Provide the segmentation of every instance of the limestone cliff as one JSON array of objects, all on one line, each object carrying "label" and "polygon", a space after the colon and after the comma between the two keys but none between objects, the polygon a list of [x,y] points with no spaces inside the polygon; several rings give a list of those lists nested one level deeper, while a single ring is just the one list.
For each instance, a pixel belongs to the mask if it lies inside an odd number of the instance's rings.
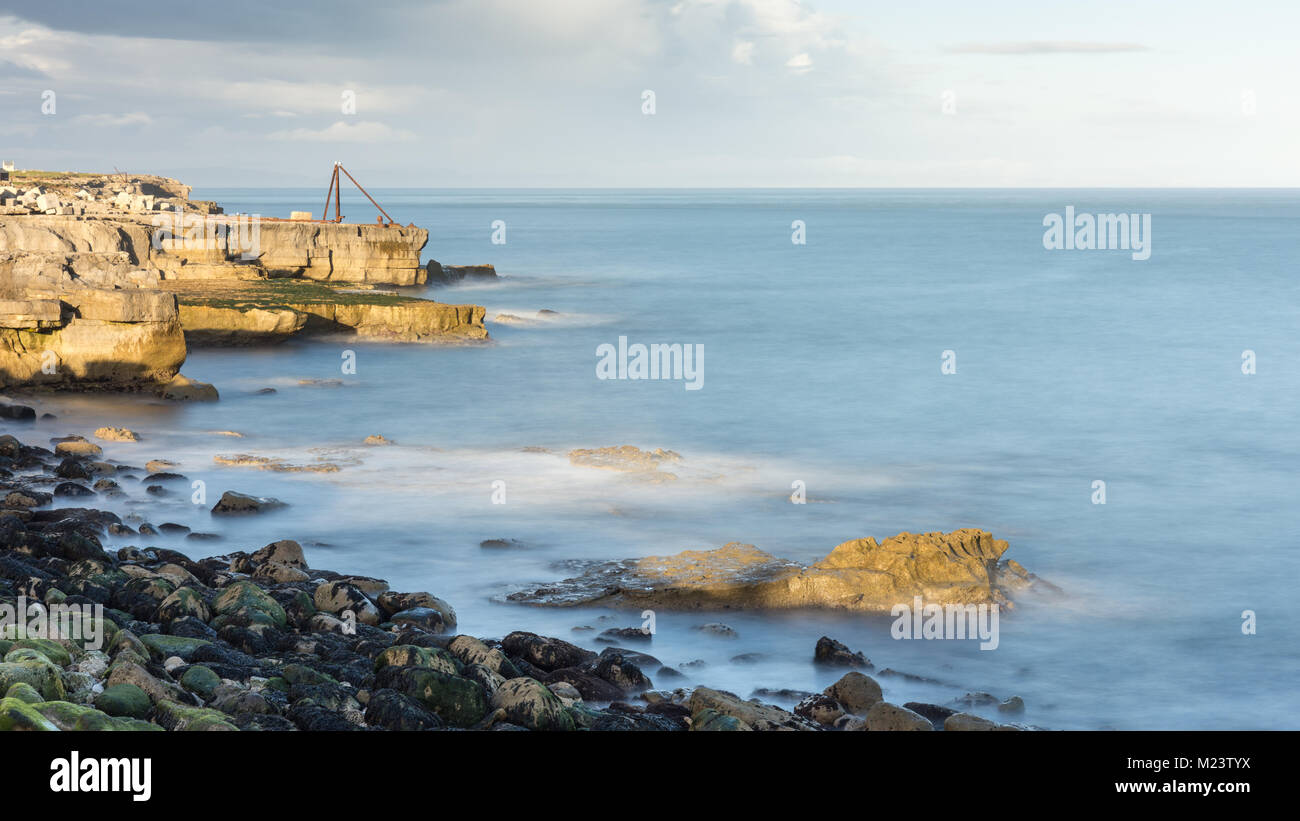
[{"label": "limestone cliff", "polygon": [[[103,269],[79,256],[0,254],[0,387],[29,386],[70,387],[147,387],[172,381],[187,356],[175,295],[135,285],[124,279],[126,287],[110,288],[98,286]],[[80,266],[86,277],[71,272]]]},{"label": "limestone cliff", "polygon": [[[414,226],[340,224],[225,215],[215,203],[189,201],[189,186],[162,177],[21,172],[0,188],[0,386],[30,385],[77,386],[99,385],[136,386],[173,380],[190,344],[250,344],[280,340],[298,333],[342,333],[402,341],[477,341],[487,339],[482,307],[470,305],[449,305],[373,289],[381,285],[407,286],[425,284],[429,271],[419,263],[429,233]],[[197,392],[187,384],[173,393],[191,395]]]}]

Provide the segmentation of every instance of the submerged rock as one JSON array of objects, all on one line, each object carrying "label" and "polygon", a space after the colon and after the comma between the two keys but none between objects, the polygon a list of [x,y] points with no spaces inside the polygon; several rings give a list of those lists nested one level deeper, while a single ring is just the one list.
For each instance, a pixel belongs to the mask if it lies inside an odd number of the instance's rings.
[{"label": "submerged rock", "polygon": [[1009,544],[984,531],[964,528],[950,533],[902,534],[879,543],[870,537],[842,543],[820,561],[807,566],[772,556],[748,544],[732,543],[718,549],[595,564],[580,575],[539,588],[510,594],[509,601],[545,606],[593,604],[674,609],[758,608],[763,609],[824,608],[887,612],[900,603],[910,605],[916,595],[929,604],[996,604],[1012,608],[1011,593],[1040,585],[1053,589],[1013,561],[999,561]]},{"label": "submerged rock", "polygon": [[212,509],[212,514],[248,514],[264,512],[287,506],[284,502],[268,497],[258,497],[232,491],[226,491]]}]

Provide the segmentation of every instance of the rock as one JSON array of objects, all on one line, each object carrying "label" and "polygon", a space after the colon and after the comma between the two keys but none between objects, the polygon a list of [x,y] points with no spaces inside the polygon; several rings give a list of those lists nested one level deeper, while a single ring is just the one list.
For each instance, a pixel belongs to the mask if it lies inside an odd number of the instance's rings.
[{"label": "rock", "polygon": [[651,475],[660,479],[677,479],[675,474],[660,471],[661,466],[681,461],[681,456],[674,451],[659,449],[652,451],[644,451],[634,446],[591,448],[569,450],[568,457],[572,465]]},{"label": "rock", "polygon": [[600,657],[593,671],[598,677],[615,685],[625,692],[640,692],[653,687],[652,682],[641,670],[638,666],[620,654],[613,654]]},{"label": "rock", "polygon": [[393,615],[390,620],[395,625],[400,627],[415,626],[433,633],[442,633],[445,626],[440,612],[431,608],[423,607],[418,607],[404,610]]},{"label": "rock", "polygon": [[0,403],[0,419],[16,421],[30,421],[36,418],[35,410],[29,406],[5,403]]},{"label": "rock", "polygon": [[220,677],[208,667],[201,665],[191,665],[181,677],[180,683],[183,688],[198,695],[206,701],[210,700],[213,694],[221,683]]},{"label": "rock", "polygon": [[156,702],[156,718],[164,728],[175,731],[237,731],[238,727],[233,724],[226,715],[214,709],[186,706],[170,700],[161,700]]},{"label": "rock", "polygon": [[505,710],[507,720],[533,730],[574,730],[574,723],[560,699],[542,683],[527,677],[508,680],[498,688],[492,699],[492,707]]},{"label": "rock", "polygon": [[527,546],[520,541],[513,539],[488,539],[480,542],[480,547],[486,549],[523,549]]},{"label": "rock", "polygon": [[467,279],[474,280],[489,280],[497,278],[497,274],[493,265],[487,264],[460,266],[444,265],[430,259],[426,264],[425,272],[428,283],[432,285],[449,285],[459,283]]},{"label": "rock", "polygon": [[859,715],[865,715],[871,707],[883,699],[882,689],[875,680],[859,672],[853,671],[846,674],[824,691],[825,695],[836,700],[847,712]]},{"label": "rock", "polygon": [[567,706],[582,700],[581,693],[572,685],[564,681],[557,681],[546,686]]},{"label": "rock", "polygon": [[697,723],[702,711],[709,710],[721,715],[734,717],[754,730],[817,730],[817,725],[803,718],[770,705],[743,701],[733,694],[705,687],[698,687],[692,692],[688,705],[692,715],[693,726]]},{"label": "rock", "polygon": [[477,683],[482,687],[490,700],[507,679],[498,673],[481,664],[472,664],[464,667],[463,676]]},{"label": "rock", "polygon": [[39,703],[45,701],[44,697],[29,684],[23,682],[19,682],[12,685],[7,692],[3,694],[3,698],[15,698],[29,704]]},{"label": "rock", "polygon": [[119,427],[100,427],[94,432],[94,436],[99,439],[106,441],[121,442],[135,442],[139,441],[138,435],[134,432],[128,429]]},{"label": "rock", "polygon": [[997,729],[998,725],[994,722],[974,714],[959,712],[946,718],[943,725],[944,731],[988,731]]},{"label": "rock", "polygon": [[824,635],[817,642],[814,653],[814,661],[819,664],[830,666],[845,667],[859,667],[867,669],[871,669],[873,665],[862,653],[851,651],[847,646]]},{"label": "rock", "polygon": [[102,447],[78,437],[77,438],[58,442],[55,447],[55,455],[88,456],[102,456]]},{"label": "rock", "polygon": [[794,708],[795,714],[825,726],[832,726],[841,716],[845,715],[845,709],[836,699],[824,694],[813,694],[800,701]]},{"label": "rock", "polygon": [[43,716],[31,705],[19,699],[6,697],[0,700],[0,732],[7,731],[58,731],[59,728]]},{"label": "rock", "polygon": [[648,628],[636,627],[629,627],[625,628],[610,628],[601,632],[596,641],[606,642],[610,643],[622,640],[643,641],[650,641],[653,635]]},{"label": "rock", "polygon": [[447,649],[465,665],[480,664],[508,679],[519,677],[520,673],[504,652],[497,648],[490,648],[483,642],[471,636],[461,635],[453,638],[448,644]]},{"label": "rock", "polygon": [[473,681],[427,668],[388,666],[375,673],[375,687],[393,689],[414,699],[438,715],[444,722],[457,727],[470,727],[478,723],[489,711],[488,698],[482,686]]},{"label": "rock", "polygon": [[310,575],[304,570],[280,564],[268,563],[257,567],[253,574],[254,579],[264,580],[277,584],[293,582],[306,582],[310,580]]},{"label": "rock", "polygon": [[62,700],[66,693],[58,667],[41,656],[38,660],[18,656],[24,660],[14,660],[16,650],[5,655],[6,662],[0,663],[0,692],[7,692],[17,683],[26,683],[38,692],[47,700]]},{"label": "rock", "polygon": [[924,703],[912,702],[907,702],[903,706],[923,716],[932,722],[941,725],[945,719],[958,711],[943,706]]},{"label": "rock", "polygon": [[1011,607],[1010,594],[1045,582],[1000,558],[1008,545],[985,531],[966,529],[946,533],[912,534],[904,533],[879,543],[869,537],[842,543],[820,561],[808,566],[777,558],[750,545],[732,543],[715,550],[685,552],[671,556],[598,563],[576,577],[509,595],[511,601],[550,606],[598,604],[623,607],[681,609],[758,608],[762,609],[829,608],[883,612],[923,594],[926,604],[997,604]]},{"label": "rock", "polygon": [[57,497],[87,497],[96,495],[93,490],[75,482],[62,482],[55,486],[53,493]]},{"label": "rock", "polygon": [[211,511],[215,515],[246,514],[261,513],[287,506],[282,501],[267,497],[257,497],[227,490]]},{"label": "rock", "polygon": [[95,697],[94,704],[97,709],[110,716],[145,719],[153,708],[148,694],[138,686],[128,683],[120,683],[109,687]]},{"label": "rock", "polygon": [[287,624],[287,616],[282,606],[272,597],[251,581],[241,580],[233,583],[224,589],[213,602],[213,609],[217,615],[214,624],[219,630],[223,620],[240,619],[256,624],[267,625],[283,629]]},{"label": "rock", "polygon": [[691,719],[691,731],[752,731],[754,728],[735,716],[722,713],[710,708],[705,708],[694,714]]},{"label": "rock", "polygon": [[24,648],[33,650],[58,667],[65,668],[72,664],[72,657],[69,651],[56,640],[52,639],[27,637],[13,641],[13,649]]},{"label": "rock", "polygon": [[314,605],[319,610],[336,616],[350,611],[360,623],[375,626],[381,623],[380,609],[356,587],[343,581],[334,581],[321,584],[314,590]]},{"label": "rock", "polygon": [[91,478],[92,473],[83,461],[77,457],[70,456],[61,462],[54,472],[56,476],[67,479],[74,480],[87,480]]},{"label": "rock", "polygon": [[383,445],[390,445],[394,443],[391,440],[387,439],[383,436],[378,434],[368,435],[364,440],[363,444],[372,446]]},{"label": "rock", "polygon": [[156,617],[159,622],[166,624],[187,616],[191,616],[203,622],[208,622],[212,616],[211,609],[199,594],[194,590],[188,587],[180,587],[167,596],[159,605]]},{"label": "rock", "polygon": [[437,611],[441,617],[445,628],[454,628],[458,620],[454,608],[447,602],[426,592],[408,593],[398,593],[384,590],[373,597],[375,602],[385,616],[390,619],[398,613],[415,608],[427,608]]},{"label": "rock", "polygon": [[521,657],[529,663],[547,672],[570,667],[575,667],[596,658],[597,654],[556,638],[542,637],[532,633],[521,631],[516,631],[506,636],[502,642],[502,648],[508,655]]},{"label": "rock", "polygon": [[190,379],[178,373],[174,377],[161,386],[159,390],[162,398],[177,401],[215,401],[219,399],[218,391],[213,385]]},{"label": "rock", "polygon": [[955,704],[968,707],[977,706],[991,706],[996,705],[1000,702],[997,697],[989,693],[983,692],[968,692],[963,696],[954,700]]},{"label": "rock", "polygon": [[372,693],[364,714],[366,724],[396,731],[413,731],[439,729],[445,726],[439,716],[410,697],[391,689],[382,689]]},{"label": "rock", "polygon": [[866,715],[866,729],[870,731],[933,731],[934,727],[931,721],[925,717],[911,710],[883,701],[879,701],[872,706]]},{"label": "rock", "polygon": [[389,666],[424,667],[450,675],[460,675],[461,667],[448,652],[435,648],[428,648],[409,645],[395,645],[382,650],[375,659],[374,668],[376,672]]},{"label": "rock", "polygon": [[576,689],[584,700],[594,702],[609,702],[624,698],[626,694],[621,686],[613,684],[585,670],[575,667],[557,669],[549,673],[540,673],[544,676],[543,680],[549,687],[561,682]]},{"label": "rock", "polygon": [[274,542],[254,553],[251,557],[253,564],[276,564],[290,566],[290,568],[307,569],[307,558],[303,554],[303,545],[290,539],[282,539],[278,542]]},{"label": "rock", "polygon": [[211,642],[205,639],[161,634],[145,634],[140,637],[140,641],[149,649],[151,656],[160,661],[175,656],[188,660],[193,657],[198,648]]},{"label": "rock", "polygon": [[724,638],[739,638],[739,633],[728,625],[718,622],[712,622],[695,627],[696,630],[712,635]]},{"label": "rock", "polygon": [[1025,709],[1025,705],[1023,699],[1018,696],[1013,696],[998,704],[998,711],[1008,713],[1022,713]]}]

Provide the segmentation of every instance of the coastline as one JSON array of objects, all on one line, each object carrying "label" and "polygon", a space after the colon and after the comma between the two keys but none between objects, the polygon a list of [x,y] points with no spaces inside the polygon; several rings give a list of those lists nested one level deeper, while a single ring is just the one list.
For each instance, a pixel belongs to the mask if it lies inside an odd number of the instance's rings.
[{"label": "coastline", "polygon": [[[454,607],[428,592],[395,593],[384,580],[344,575],[311,566],[299,544],[288,539],[195,561],[179,551],[149,546],[148,534],[169,525],[127,524],[115,513],[88,507],[57,507],[56,502],[80,503],[123,482],[166,482],[165,461],[143,467],[101,459],[93,442],[75,435],[57,437],[53,449],[0,434],[0,489],[0,602],[14,609],[22,602],[104,609],[87,621],[105,633],[102,649],[86,649],[86,640],[6,637],[0,673],[5,729],[232,730],[472,729],[481,730],[1014,730],[1039,728],[1014,722],[1024,702],[968,692],[964,705],[999,708],[1001,723],[963,710],[963,704],[890,703],[867,658],[826,636],[811,650],[810,663],[844,669],[844,674],[822,693],[803,693],[793,710],[705,686],[672,688],[673,671],[647,652],[606,646],[600,652],[526,631],[528,608],[519,609],[522,629],[504,636],[478,638],[457,633]],[[139,544],[107,553],[98,538],[108,533],[139,536]],[[36,416],[6,404],[6,429]],[[215,507],[226,510],[249,499],[228,492]]]}]

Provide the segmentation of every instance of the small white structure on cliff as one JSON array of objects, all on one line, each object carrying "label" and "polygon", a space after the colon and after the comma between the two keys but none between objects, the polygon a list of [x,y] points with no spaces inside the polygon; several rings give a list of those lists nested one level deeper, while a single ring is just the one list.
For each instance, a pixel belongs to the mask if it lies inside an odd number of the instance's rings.
[{"label": "small white structure on cliff", "polygon": [[12,160],[0,162],[0,182],[7,182],[10,178],[11,173],[15,170],[15,165]]}]

